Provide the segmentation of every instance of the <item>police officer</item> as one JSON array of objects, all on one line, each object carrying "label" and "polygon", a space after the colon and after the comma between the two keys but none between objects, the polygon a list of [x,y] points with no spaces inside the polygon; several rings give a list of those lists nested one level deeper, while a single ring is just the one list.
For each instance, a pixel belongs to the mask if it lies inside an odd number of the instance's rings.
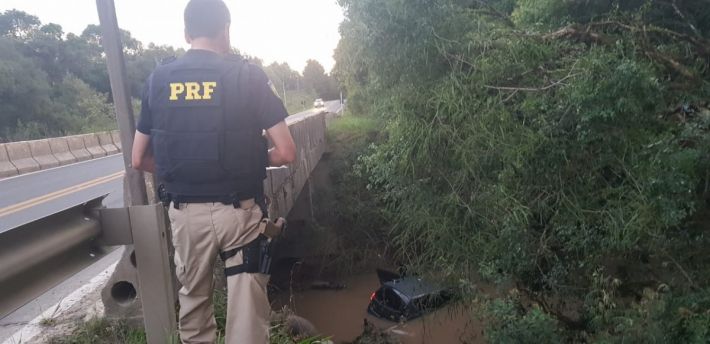
[{"label": "police officer", "polygon": [[[270,309],[266,288],[269,277],[259,254],[265,246],[262,221],[266,217],[263,188],[266,166],[282,166],[295,160],[295,145],[285,122],[287,113],[282,102],[273,92],[267,77],[261,69],[230,53],[230,14],[223,0],[190,0],[184,12],[185,38],[192,48],[181,57],[157,67],[147,81],[132,154],[133,168],[156,173],[163,186],[162,201],[170,205],[169,211],[175,255],[176,275],[182,286],[179,295],[180,336],[183,343],[214,343],[216,339],[216,325],[212,302],[214,261],[218,254],[223,258],[227,267],[228,303],[226,326],[226,343],[267,343]],[[274,145],[268,151],[263,130]]]}]

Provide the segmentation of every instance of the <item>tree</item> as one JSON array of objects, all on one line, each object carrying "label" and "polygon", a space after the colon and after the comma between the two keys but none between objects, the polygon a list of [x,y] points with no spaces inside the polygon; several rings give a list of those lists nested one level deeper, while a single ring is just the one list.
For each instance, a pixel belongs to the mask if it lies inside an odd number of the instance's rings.
[{"label": "tree", "polygon": [[336,99],[339,95],[339,91],[337,81],[333,78],[325,74],[325,71],[322,65],[318,61],[310,59],[312,60],[308,60],[303,72],[303,78],[305,86],[313,89],[320,98],[329,99]]},{"label": "tree", "polygon": [[51,89],[47,79],[46,73],[39,68],[33,60],[22,55],[17,43],[7,38],[0,38],[0,141],[8,141],[14,134],[14,129],[20,121],[25,123],[32,122],[42,122],[51,107],[50,93]]},{"label": "tree", "polygon": [[64,33],[62,27],[57,24],[51,23],[42,26],[39,31],[48,36],[51,37],[56,40],[62,40],[62,37]]},{"label": "tree", "polygon": [[43,26],[33,34],[31,39],[26,41],[26,47],[29,51],[25,54],[36,59],[41,69],[47,73],[51,82],[53,83],[61,81],[67,73],[66,67],[60,63],[63,59],[63,55],[65,52],[64,42],[62,37],[63,33],[62,27],[56,24],[48,24]]},{"label": "tree", "polygon": [[[108,129],[114,126],[109,105],[106,101],[110,88],[102,48],[98,45],[97,26],[88,27],[83,38],[69,33],[64,40],[62,27],[52,23],[44,25],[35,17],[17,10],[11,10],[0,14],[0,115],[0,141],[58,136],[99,128]],[[141,43],[131,38],[130,33],[123,33],[132,57],[136,60],[142,51]],[[135,72],[142,80],[147,76],[147,72]]]},{"label": "tree", "polygon": [[26,39],[30,37],[32,33],[36,32],[41,23],[37,17],[30,15],[25,12],[12,9],[14,10],[8,10],[1,14],[0,15],[0,35],[17,39]]},{"label": "tree", "polygon": [[300,86],[301,80],[302,78],[299,73],[291,69],[287,63],[282,63],[280,64],[275,62],[263,68],[274,84],[285,87],[288,90],[297,90]]},{"label": "tree", "polygon": [[[131,36],[131,32],[121,29],[120,28],[121,42],[124,48],[124,55],[131,56],[141,53],[143,46],[141,42]],[[101,51],[103,51],[103,47],[101,42],[102,34],[101,26],[91,24],[82,32],[81,37],[90,45],[96,47]]]},{"label": "tree", "polygon": [[110,93],[110,87],[107,70],[100,46],[94,44],[93,41],[85,36],[77,36],[72,33],[68,34],[64,43],[64,50],[59,63],[66,68],[68,72],[76,76],[101,93]]}]

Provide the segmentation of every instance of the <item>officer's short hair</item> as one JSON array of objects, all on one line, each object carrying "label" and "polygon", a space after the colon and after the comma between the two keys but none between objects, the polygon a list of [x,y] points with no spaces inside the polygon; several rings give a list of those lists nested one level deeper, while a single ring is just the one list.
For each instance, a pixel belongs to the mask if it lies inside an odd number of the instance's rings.
[{"label": "officer's short hair", "polygon": [[229,10],[226,5],[222,0],[192,0],[187,4],[184,13],[185,28],[188,36],[194,39],[200,37],[215,38],[223,30],[225,26],[231,22],[231,18]]}]

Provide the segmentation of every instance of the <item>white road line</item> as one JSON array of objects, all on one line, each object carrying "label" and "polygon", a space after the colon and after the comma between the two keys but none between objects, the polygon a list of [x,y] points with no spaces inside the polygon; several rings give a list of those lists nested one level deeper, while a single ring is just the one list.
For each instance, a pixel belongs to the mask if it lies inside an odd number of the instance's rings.
[{"label": "white road line", "polygon": [[115,154],[109,155],[97,158],[94,158],[87,160],[70,164],[58,166],[53,168],[43,169],[14,176],[4,178],[0,178],[0,181],[4,182],[29,176],[39,174],[44,172],[56,170],[64,168],[77,166],[80,165],[84,165],[89,164],[96,161],[109,159],[114,158],[122,153],[117,153]]},{"label": "white road line", "polygon": [[73,292],[59,302],[50,307],[44,312],[30,322],[20,330],[16,332],[9,338],[5,340],[2,344],[17,344],[28,343],[45,329],[40,323],[45,319],[50,319],[61,315],[83,299],[87,295],[95,291],[106,283],[115,269],[117,263],[113,263],[109,267],[93,278],[87,284]]}]

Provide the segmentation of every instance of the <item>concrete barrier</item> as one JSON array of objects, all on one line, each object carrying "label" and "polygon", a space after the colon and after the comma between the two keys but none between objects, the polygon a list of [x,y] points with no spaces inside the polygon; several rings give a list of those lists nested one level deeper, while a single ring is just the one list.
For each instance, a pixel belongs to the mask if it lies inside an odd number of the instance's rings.
[{"label": "concrete barrier", "polygon": [[9,158],[5,144],[0,144],[0,178],[10,177],[18,174],[18,170],[12,163]]},{"label": "concrete barrier", "polygon": [[118,130],[114,130],[110,132],[114,144],[121,152],[122,150],[122,146],[120,137],[120,133]]},{"label": "concrete barrier", "polygon": [[52,138],[48,139],[50,148],[53,155],[58,161],[60,165],[65,165],[77,162],[77,158],[70,152],[70,150],[67,138],[60,137],[58,138]]},{"label": "concrete barrier", "polygon": [[77,135],[73,136],[66,137],[66,138],[71,154],[75,157],[77,162],[84,161],[92,159],[91,153],[87,150],[83,139],[81,135]]},{"label": "concrete barrier", "polygon": [[60,166],[59,162],[52,153],[48,139],[40,140],[28,141],[28,142],[32,156],[36,162],[40,164],[40,169],[47,169]]},{"label": "concrete barrier", "polygon": [[106,151],[102,148],[99,142],[98,136],[95,134],[86,134],[84,135],[79,135],[82,137],[85,146],[93,158],[97,158],[102,157],[107,155]]},{"label": "concrete barrier", "polygon": [[27,173],[37,171],[41,169],[40,165],[34,159],[32,156],[29,143],[25,141],[20,142],[7,143],[5,146],[7,150],[8,155],[12,163],[17,169],[19,174]]},{"label": "concrete barrier", "polygon": [[100,133],[96,133],[99,143],[100,146],[106,151],[107,155],[112,155],[118,153],[120,150],[116,147],[114,143],[110,132],[98,132]]}]

